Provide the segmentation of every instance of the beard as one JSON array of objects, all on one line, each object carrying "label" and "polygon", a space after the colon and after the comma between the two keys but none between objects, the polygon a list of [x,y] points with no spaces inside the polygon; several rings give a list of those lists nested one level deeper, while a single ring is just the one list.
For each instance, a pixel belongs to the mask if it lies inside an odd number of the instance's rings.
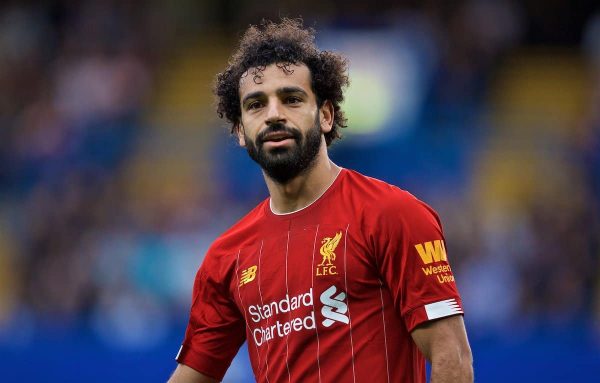
[{"label": "beard", "polygon": [[[258,134],[256,141],[252,141],[248,136],[245,136],[246,148],[250,157],[257,163],[270,178],[280,184],[285,184],[294,178],[310,169],[314,165],[322,140],[321,127],[319,121],[319,115],[318,112],[312,128],[308,130],[305,136],[297,129],[291,128],[281,123],[274,123],[262,132]],[[295,144],[288,148],[282,147],[273,149],[266,151],[263,146],[264,142],[264,138],[267,134],[275,132],[285,132],[291,135]]]}]

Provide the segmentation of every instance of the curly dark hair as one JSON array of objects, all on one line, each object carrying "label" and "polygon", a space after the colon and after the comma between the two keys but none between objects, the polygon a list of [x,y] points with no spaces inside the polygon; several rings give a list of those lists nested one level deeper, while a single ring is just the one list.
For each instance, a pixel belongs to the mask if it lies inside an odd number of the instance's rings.
[{"label": "curly dark hair", "polygon": [[339,54],[329,51],[320,51],[315,44],[315,31],[311,28],[305,28],[301,19],[292,19],[284,18],[278,23],[264,20],[258,25],[251,25],[246,31],[240,41],[240,45],[230,58],[226,69],[217,75],[214,91],[218,98],[217,113],[220,118],[224,117],[232,123],[231,133],[236,135],[241,117],[241,110],[239,94],[239,85],[241,77],[247,74],[249,68],[258,68],[252,74],[255,81],[259,80],[263,69],[270,64],[276,64],[281,66],[283,70],[289,71],[289,64],[304,64],[310,69],[312,90],[316,96],[319,109],[327,99],[334,107],[334,118],[332,130],[324,136],[328,146],[336,139],[341,137],[340,128],[346,127],[346,118],[340,106],[344,98],[343,89],[349,85],[347,59]]}]

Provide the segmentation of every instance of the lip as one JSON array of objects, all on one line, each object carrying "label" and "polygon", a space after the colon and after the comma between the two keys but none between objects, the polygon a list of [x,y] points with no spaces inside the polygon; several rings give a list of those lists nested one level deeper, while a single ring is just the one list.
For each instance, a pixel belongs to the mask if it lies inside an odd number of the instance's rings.
[{"label": "lip", "polygon": [[264,136],[262,140],[264,143],[271,142],[281,142],[290,139],[294,139],[293,135],[290,134],[286,132],[274,132],[268,134]]},{"label": "lip", "polygon": [[293,144],[295,141],[293,137],[289,137],[279,140],[267,140],[263,141],[263,146],[269,148],[277,148],[287,146]]}]

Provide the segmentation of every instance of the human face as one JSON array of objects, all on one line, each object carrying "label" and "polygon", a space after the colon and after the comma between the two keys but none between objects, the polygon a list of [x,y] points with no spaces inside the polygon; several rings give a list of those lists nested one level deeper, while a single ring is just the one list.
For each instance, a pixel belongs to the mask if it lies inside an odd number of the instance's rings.
[{"label": "human face", "polygon": [[[310,70],[304,65],[293,65],[285,66],[273,64],[261,70],[252,67],[240,81],[240,94],[242,113],[239,134],[240,144],[246,147],[251,158],[258,163],[269,177],[279,183],[284,184],[312,167],[321,149],[325,150],[323,143],[324,130],[321,123],[323,112],[317,107],[316,98],[311,88]],[[330,126],[325,123],[325,131]]]}]

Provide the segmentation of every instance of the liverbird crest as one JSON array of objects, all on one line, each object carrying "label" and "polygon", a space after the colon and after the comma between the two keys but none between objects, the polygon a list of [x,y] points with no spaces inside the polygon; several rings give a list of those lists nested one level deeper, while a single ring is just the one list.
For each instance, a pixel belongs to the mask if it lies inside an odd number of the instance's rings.
[{"label": "liverbird crest", "polygon": [[334,237],[326,237],[322,239],[322,245],[320,249],[320,254],[323,256],[322,261],[318,266],[331,266],[333,261],[335,261],[336,257],[335,250],[338,245],[340,241],[342,236],[342,231],[336,233]]}]

